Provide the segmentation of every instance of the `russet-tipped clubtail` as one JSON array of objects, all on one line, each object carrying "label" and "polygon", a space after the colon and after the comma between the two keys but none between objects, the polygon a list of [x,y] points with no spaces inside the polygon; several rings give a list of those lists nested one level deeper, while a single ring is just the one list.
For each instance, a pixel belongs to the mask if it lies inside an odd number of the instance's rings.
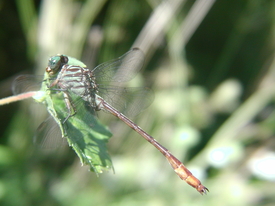
[{"label": "russet-tipped clubtail", "polygon": [[[131,88],[125,88],[113,87],[113,85],[107,85],[107,82],[123,82],[131,80],[142,66],[144,57],[143,53],[139,48],[134,48],[118,59],[102,64],[91,70],[83,66],[77,66],[68,64],[68,57],[64,55],[55,56],[50,58],[46,71],[52,79],[49,89],[59,91],[63,93],[66,106],[68,110],[68,114],[64,121],[73,116],[76,112],[74,104],[71,100],[70,93],[75,94],[88,103],[91,108],[95,111],[103,110],[108,112],[120,119],[144,138],[164,155],[178,176],[202,194],[206,194],[208,190],[181,162],[164,147],[160,144],[151,136],[121,112],[124,109],[115,108],[116,106],[123,105],[119,99],[115,100],[116,96],[121,94],[124,95],[131,92],[139,95],[143,93],[147,93],[145,89],[139,88],[135,89]],[[147,107],[150,102],[144,106],[139,106],[142,108]]]}]

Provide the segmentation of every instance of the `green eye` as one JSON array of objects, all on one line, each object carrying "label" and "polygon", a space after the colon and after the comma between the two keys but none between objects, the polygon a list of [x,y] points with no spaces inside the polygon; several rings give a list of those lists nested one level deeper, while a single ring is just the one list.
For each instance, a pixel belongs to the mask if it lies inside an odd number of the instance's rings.
[{"label": "green eye", "polygon": [[68,57],[65,55],[56,55],[58,56],[54,56],[50,57],[48,64],[48,70],[52,72],[53,73],[55,73],[59,71],[63,66],[64,65],[68,63]]}]

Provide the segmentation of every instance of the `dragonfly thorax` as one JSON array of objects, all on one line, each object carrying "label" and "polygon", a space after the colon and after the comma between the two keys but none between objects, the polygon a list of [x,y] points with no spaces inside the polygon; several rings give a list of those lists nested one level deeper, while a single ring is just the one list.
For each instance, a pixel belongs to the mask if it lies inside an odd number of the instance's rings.
[{"label": "dragonfly thorax", "polygon": [[64,65],[59,73],[57,77],[54,81],[50,86],[50,88],[52,87],[56,87],[56,89],[61,90],[64,92],[70,93],[70,92],[80,97],[85,101],[89,103],[95,110],[96,108],[95,99],[95,95],[97,92],[97,85],[95,81],[95,78],[92,73],[89,69],[78,66],[68,65]]}]

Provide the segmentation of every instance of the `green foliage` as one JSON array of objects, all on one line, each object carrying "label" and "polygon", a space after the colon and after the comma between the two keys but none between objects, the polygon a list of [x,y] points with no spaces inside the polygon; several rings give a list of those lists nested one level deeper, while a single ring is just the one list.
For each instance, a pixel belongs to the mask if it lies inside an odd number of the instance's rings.
[{"label": "green foliage", "polygon": [[[46,71],[42,82],[41,89],[39,92],[40,95],[36,95],[34,98],[36,101],[41,102],[46,105],[48,111],[53,118],[60,129],[62,138],[66,138],[69,144],[75,151],[83,164],[89,165],[91,170],[97,173],[102,173],[103,169],[107,170],[113,167],[105,145],[112,134],[101,124],[95,119],[94,111],[86,105],[87,103],[78,96],[70,92],[70,100],[73,103],[77,103],[77,110],[71,112],[75,113],[71,117],[67,118],[70,114],[65,102],[63,91],[58,91],[53,88],[48,89],[52,82],[50,77]],[[68,64],[79,65],[86,65],[76,59],[70,57]],[[45,138],[51,138],[46,136]]]},{"label": "green foliage", "polygon": [[[146,60],[142,74],[128,85],[133,86],[150,86],[155,92],[155,100],[151,107],[137,117],[135,122],[166,147],[190,168],[210,191],[208,195],[202,197],[177,177],[159,153],[120,122],[101,113],[97,114],[100,120],[108,125],[114,135],[109,141],[108,147],[116,170],[116,175],[104,173],[98,177],[80,166],[78,157],[74,162],[75,153],[68,152],[58,155],[42,155],[43,151],[33,150],[32,139],[35,130],[45,117],[37,119],[42,110],[36,110],[29,102],[21,105],[19,111],[15,114],[15,105],[8,105],[1,108],[2,131],[0,153],[0,205],[7,205],[212,205],[274,205],[274,175],[272,166],[274,159],[274,95],[274,44],[275,6],[274,1],[235,0],[229,1],[195,1],[191,0],[167,1],[114,0],[110,1],[79,0],[57,1],[18,1],[16,11],[12,1],[3,1],[1,9],[3,32],[1,36],[1,78],[5,80],[24,70],[28,73],[43,74],[47,58],[58,53],[67,54],[82,60],[90,68],[121,55],[133,47],[139,47],[145,52]],[[11,84],[2,81],[0,85],[3,98],[8,95],[4,92],[9,90]],[[31,63],[35,71],[30,71]],[[70,123],[69,128],[76,123]]]},{"label": "green foliage", "polygon": [[[56,116],[53,116],[57,122],[64,134],[63,138],[67,138],[69,144],[75,151],[83,164],[89,165],[91,170],[97,173],[102,173],[102,170],[108,170],[112,168],[112,163],[107,151],[106,144],[108,140],[112,135],[106,128],[106,127],[99,123],[93,114],[86,106],[84,101],[78,101],[78,108],[75,114],[71,117],[63,124],[63,120],[64,121],[68,114],[68,110],[65,105],[62,92],[60,94],[52,95],[49,101],[53,101],[53,108],[48,108],[48,110],[52,110],[56,111]],[[73,101],[80,98],[72,94],[70,95]],[[47,102],[47,106],[52,105]]]}]

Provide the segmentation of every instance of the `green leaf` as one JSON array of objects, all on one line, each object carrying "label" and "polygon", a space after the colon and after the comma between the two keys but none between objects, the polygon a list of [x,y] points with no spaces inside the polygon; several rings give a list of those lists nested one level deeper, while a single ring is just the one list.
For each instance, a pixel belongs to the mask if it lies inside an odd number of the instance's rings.
[{"label": "green leaf", "polygon": [[107,151],[106,144],[108,140],[112,135],[108,129],[100,123],[94,115],[92,109],[88,107],[86,102],[82,99],[76,95],[72,93],[69,94],[72,102],[77,104],[76,112],[73,116],[69,117],[63,124],[63,122],[69,114],[69,110],[67,108],[65,104],[63,93],[62,91],[49,90],[47,85],[50,85],[48,74],[46,73],[43,81],[41,89],[41,96],[35,98],[37,101],[42,102],[47,105],[47,109],[51,115],[57,123],[61,131],[63,138],[67,138],[68,143],[75,151],[79,157],[82,164],[85,164],[89,166],[91,170],[97,173],[101,173],[105,170],[108,170],[112,168],[112,163],[109,155]]},{"label": "green leaf", "polygon": [[73,65],[82,67],[86,67],[86,65],[84,63],[77,59],[69,56],[67,56],[69,61],[68,62],[69,65]]}]

